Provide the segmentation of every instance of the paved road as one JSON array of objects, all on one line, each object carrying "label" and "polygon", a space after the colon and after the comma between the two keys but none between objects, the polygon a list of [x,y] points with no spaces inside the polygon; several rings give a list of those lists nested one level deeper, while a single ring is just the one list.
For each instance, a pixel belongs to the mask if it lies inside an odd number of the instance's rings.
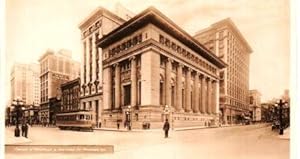
[{"label": "paved road", "polygon": [[[33,144],[52,145],[61,144],[65,145],[74,144],[86,144],[91,145],[95,144],[106,145],[114,145],[115,152],[112,154],[90,155],[76,154],[67,155],[55,154],[41,154],[29,155],[9,154],[5,155],[7,159],[14,158],[22,159],[41,158],[67,159],[70,158],[82,159],[89,158],[114,158],[131,159],[150,158],[179,159],[187,158],[191,159],[195,158],[196,159],[202,158],[207,159],[254,159],[289,159],[289,140],[280,139],[276,133],[271,131],[271,128],[259,125],[253,125],[251,126],[244,126],[220,128],[191,130],[185,131],[176,131],[170,133],[170,138],[164,139],[162,131],[144,132],[123,132],[101,131],[87,132],[65,131],[61,131],[55,128],[50,128],[34,127],[30,129],[29,137],[33,142],[25,144]],[[14,129],[8,128],[12,130],[7,131],[6,135]]]}]

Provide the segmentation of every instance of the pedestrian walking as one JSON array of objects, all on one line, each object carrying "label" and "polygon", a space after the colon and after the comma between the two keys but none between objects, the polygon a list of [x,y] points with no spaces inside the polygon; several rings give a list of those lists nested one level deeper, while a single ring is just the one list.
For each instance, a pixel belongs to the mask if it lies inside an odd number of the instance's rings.
[{"label": "pedestrian walking", "polygon": [[23,122],[21,128],[22,136],[25,137],[25,131],[26,127],[25,129],[26,125],[25,127],[25,122]]},{"label": "pedestrian walking", "polygon": [[167,118],[164,124],[163,129],[165,133],[165,138],[168,138],[168,133],[170,126],[169,121],[168,123],[168,119]]},{"label": "pedestrian walking", "polygon": [[25,137],[28,138],[28,136],[29,124],[27,123],[25,123]]},{"label": "pedestrian walking", "polygon": [[118,122],[117,122],[117,127],[118,131],[120,127],[120,123]]}]

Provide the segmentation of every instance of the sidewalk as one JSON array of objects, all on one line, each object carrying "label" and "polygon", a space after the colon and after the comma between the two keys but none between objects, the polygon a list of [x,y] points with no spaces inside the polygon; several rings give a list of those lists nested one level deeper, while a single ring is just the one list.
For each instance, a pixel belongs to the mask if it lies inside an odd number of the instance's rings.
[{"label": "sidewalk", "polygon": [[121,129],[113,128],[94,128],[94,130],[105,131],[109,131],[124,132],[151,132],[160,131],[163,129],[131,129],[130,131],[126,128],[119,128]]},{"label": "sidewalk", "polygon": [[279,135],[279,138],[282,139],[290,140],[290,127],[289,127],[285,129],[284,130],[284,134],[283,135]]},{"label": "sidewalk", "polygon": [[[219,128],[233,127],[250,126],[264,127],[268,125],[269,124],[263,123],[259,124],[243,125],[240,124],[234,125],[223,125],[219,127],[220,126],[213,126],[209,127],[205,126],[201,126],[185,127],[181,127],[172,129],[172,128],[169,130],[178,131],[184,131],[200,129],[204,129]],[[94,130],[99,131],[108,131],[125,132],[153,132],[162,131],[162,127],[161,129],[131,129],[130,131],[126,128],[119,128],[121,129],[113,128],[94,128]]]},{"label": "sidewalk", "polygon": [[29,138],[21,137],[23,136],[17,137],[15,137],[14,134],[14,129],[7,129],[6,127],[5,132],[5,145],[11,145],[20,144],[24,144],[32,142]]}]

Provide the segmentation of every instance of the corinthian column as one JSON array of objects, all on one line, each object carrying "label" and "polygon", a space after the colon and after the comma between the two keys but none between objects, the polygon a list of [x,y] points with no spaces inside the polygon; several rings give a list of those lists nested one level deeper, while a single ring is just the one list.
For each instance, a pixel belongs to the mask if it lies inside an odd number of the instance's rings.
[{"label": "corinthian column", "polygon": [[216,95],[217,91],[216,87],[217,83],[215,80],[213,81],[212,82],[212,100],[211,98],[212,104],[211,103],[212,107],[212,113],[215,114],[217,113],[217,104],[216,106],[217,100],[218,100]]},{"label": "corinthian column", "polygon": [[136,106],[137,96],[137,73],[136,60],[135,56],[134,56],[130,58],[131,64],[131,105],[132,107]]},{"label": "corinthian column", "polygon": [[199,86],[198,88],[199,82],[199,74],[197,71],[195,75],[194,86],[194,105],[193,110],[195,113],[199,113]]},{"label": "corinthian column", "polygon": [[120,87],[120,67],[118,63],[117,63],[113,66],[115,66],[115,107],[117,110],[120,106],[120,94],[121,96]]},{"label": "corinthian column", "polygon": [[186,96],[186,103],[185,110],[186,112],[190,112],[192,111],[191,106],[191,71],[193,71],[189,68],[187,69],[186,82],[186,89],[185,87],[186,93],[185,92]]},{"label": "corinthian column", "polygon": [[177,99],[176,104],[176,110],[179,111],[183,110],[182,103],[182,73],[183,65],[181,64],[179,64],[177,70],[177,78],[176,82],[177,82],[176,101]]},{"label": "corinthian column", "polygon": [[166,61],[165,79],[165,83],[166,99],[165,97],[166,101],[166,105],[171,106],[171,85],[170,81],[171,83],[171,77],[172,65],[172,61],[169,57]]},{"label": "corinthian column", "polygon": [[211,96],[211,89],[212,91],[211,86],[211,79],[208,78],[207,81],[207,99],[206,97],[207,101],[207,106],[208,114],[211,114],[212,113],[211,100],[212,99]]},{"label": "corinthian column", "polygon": [[206,84],[205,77],[206,76],[202,75],[201,80],[201,113],[207,113],[206,108],[206,88],[205,90]]}]

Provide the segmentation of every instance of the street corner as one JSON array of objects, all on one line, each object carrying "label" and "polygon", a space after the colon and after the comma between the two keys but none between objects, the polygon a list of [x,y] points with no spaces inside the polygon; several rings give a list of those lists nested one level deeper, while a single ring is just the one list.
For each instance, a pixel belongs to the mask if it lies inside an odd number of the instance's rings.
[{"label": "street corner", "polygon": [[7,137],[6,135],[5,141],[5,145],[11,145],[26,144],[31,143],[32,141],[31,139],[23,137],[15,137],[11,136],[13,137]]},{"label": "street corner", "polygon": [[284,134],[282,135],[278,135],[279,138],[285,140],[290,140],[290,128],[288,128],[284,130]]},{"label": "street corner", "polygon": [[22,136],[18,137],[15,137],[12,129],[6,129],[5,132],[5,145],[11,145],[20,144],[24,144],[32,142],[33,141],[29,138],[26,138]]}]

